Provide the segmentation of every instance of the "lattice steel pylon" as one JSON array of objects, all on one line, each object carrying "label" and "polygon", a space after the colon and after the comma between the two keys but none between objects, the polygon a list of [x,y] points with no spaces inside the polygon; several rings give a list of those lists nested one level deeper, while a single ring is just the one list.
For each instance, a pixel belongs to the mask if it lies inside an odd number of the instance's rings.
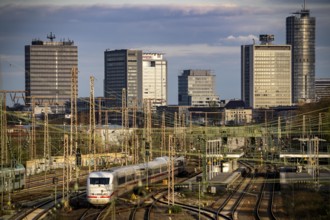
[{"label": "lattice steel pylon", "polygon": [[[51,154],[50,149],[49,138],[49,134],[48,117],[48,104],[45,104],[44,117],[44,156],[46,171],[49,167],[50,169]],[[48,159],[48,164],[47,162]]]},{"label": "lattice steel pylon", "polygon": [[31,135],[29,149],[30,157],[29,155],[30,160],[34,160],[36,157],[36,126],[35,109],[35,101],[34,97],[31,97]]},{"label": "lattice steel pylon", "polygon": [[[73,67],[71,71],[71,103],[70,124],[70,145],[69,158],[75,158],[73,154],[77,152],[78,144],[78,139],[77,141],[78,135],[77,110],[78,84],[77,79],[78,81],[78,71],[77,67]],[[70,162],[70,182],[72,179],[72,170],[76,170],[76,180],[78,177],[77,169],[76,167],[76,163],[74,163]]]},{"label": "lattice steel pylon", "polygon": [[[152,134],[152,124],[151,107],[151,100],[149,99],[145,99],[144,102],[144,127],[146,132],[145,133],[145,138],[146,142],[145,143],[148,143],[149,151],[149,160],[152,160],[153,156],[153,151]],[[148,144],[144,144],[146,145]],[[146,152],[146,149],[145,150]]]},{"label": "lattice steel pylon", "polygon": [[181,125],[182,131],[182,145],[183,149],[182,149],[184,152],[184,156],[188,155],[187,154],[186,141],[186,117],[184,113],[182,115],[182,119],[181,117],[182,121]]},{"label": "lattice steel pylon", "polygon": [[128,147],[128,135],[129,123],[128,116],[127,99],[127,95],[126,90],[124,87],[122,90],[122,128],[124,135],[124,139],[123,143],[125,151],[125,165],[128,165],[128,158],[129,154]]},{"label": "lattice steel pylon", "polygon": [[69,181],[70,183],[69,175],[70,175],[69,171],[70,167],[69,165],[70,161],[69,156],[69,138],[67,134],[64,134],[64,138],[63,153],[63,186],[62,191],[63,199],[65,206],[68,206],[69,198]]},{"label": "lattice steel pylon", "polygon": [[133,163],[138,163],[139,159],[138,152],[138,139],[136,133],[136,121],[137,105],[137,101],[135,97],[133,100],[133,105],[132,112],[133,110],[132,126],[133,130],[132,139],[132,147]]},{"label": "lattice steel pylon", "polygon": [[[95,155],[96,151],[95,142],[95,105],[94,86],[94,77],[92,76],[90,76],[90,124],[89,143],[89,158],[90,156],[90,154],[93,153],[93,160],[94,166],[93,170],[96,170],[96,164]],[[91,158],[90,157],[89,160],[89,171],[91,170],[90,166],[91,162]]]},{"label": "lattice steel pylon", "polygon": [[174,180],[175,182],[174,175],[174,150],[175,138],[173,135],[169,135],[168,148],[168,187],[168,206],[172,205],[173,206],[175,202],[174,193]]},{"label": "lattice steel pylon", "polygon": [[106,110],[105,113],[105,149],[107,154],[109,151],[108,146],[109,148],[108,144],[109,146],[109,139],[108,141],[109,131],[108,116],[108,110]]},{"label": "lattice steel pylon", "polygon": [[278,138],[278,142],[277,147],[278,145],[278,150],[282,149],[281,148],[281,140],[282,136],[281,125],[281,118],[279,115],[278,120],[278,136],[277,134]]},{"label": "lattice steel pylon", "polygon": [[[0,123],[1,127],[0,131],[1,135],[0,140],[1,146],[1,156],[0,154],[1,160],[1,170],[3,169],[4,163],[4,158],[5,154],[4,153],[6,145],[5,138],[7,132],[6,131],[6,126],[4,122],[4,112],[3,108],[4,104],[5,94],[0,94]],[[4,190],[2,190],[1,193],[1,209],[3,212],[4,208]],[[3,181],[3,176],[1,176],[1,180]]]},{"label": "lattice steel pylon", "polygon": [[160,153],[162,158],[163,154],[163,150],[165,150],[166,153],[166,126],[165,122],[166,124],[165,117],[165,112],[162,112],[162,133],[161,146]]},{"label": "lattice steel pylon", "polygon": [[1,96],[1,104],[0,108],[1,112],[1,150],[1,165],[9,163],[8,162],[8,152],[7,143],[8,139],[7,136],[7,122],[6,103],[6,93],[3,93]]}]

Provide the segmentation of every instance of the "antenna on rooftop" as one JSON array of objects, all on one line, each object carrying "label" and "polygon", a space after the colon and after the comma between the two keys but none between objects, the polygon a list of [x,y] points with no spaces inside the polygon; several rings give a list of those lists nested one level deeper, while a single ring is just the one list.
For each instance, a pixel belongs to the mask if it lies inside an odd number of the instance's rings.
[{"label": "antenna on rooftop", "polygon": [[49,35],[47,35],[47,38],[51,40],[52,43],[53,41],[56,37],[51,31]]}]

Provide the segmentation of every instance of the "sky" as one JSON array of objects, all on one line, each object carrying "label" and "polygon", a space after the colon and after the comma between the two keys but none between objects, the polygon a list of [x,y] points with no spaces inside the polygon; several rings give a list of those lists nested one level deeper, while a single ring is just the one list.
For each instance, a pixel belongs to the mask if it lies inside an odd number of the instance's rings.
[{"label": "sky", "polygon": [[[33,39],[47,40],[47,34],[54,33],[57,41],[70,39],[78,46],[79,92],[79,97],[89,97],[89,76],[95,76],[95,96],[103,96],[104,62],[104,51],[108,49],[139,49],[145,52],[164,53],[164,57],[168,62],[168,104],[177,104],[178,76],[184,69],[204,69],[211,70],[216,77],[216,91],[221,99],[240,99],[240,46],[246,44],[252,44],[254,38],[257,43],[259,34],[275,34],[274,44],[285,44],[285,18],[302,9],[303,0],[168,0],[72,0],[58,0],[54,1],[40,0],[1,0],[0,8],[0,90],[24,90],[24,46],[30,44]],[[325,0],[306,1],[306,8],[311,10],[311,16],[316,17],[316,78],[325,77],[330,77],[330,45],[329,41],[330,29],[330,0]]]}]

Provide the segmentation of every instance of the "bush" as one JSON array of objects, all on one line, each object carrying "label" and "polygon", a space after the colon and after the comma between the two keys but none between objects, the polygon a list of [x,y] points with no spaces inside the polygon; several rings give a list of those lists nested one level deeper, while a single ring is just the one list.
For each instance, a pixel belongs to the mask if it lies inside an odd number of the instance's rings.
[{"label": "bush", "polygon": [[182,209],[180,206],[176,205],[173,205],[175,206],[172,206],[169,208],[170,212],[176,214],[174,213],[179,213],[183,210]]}]

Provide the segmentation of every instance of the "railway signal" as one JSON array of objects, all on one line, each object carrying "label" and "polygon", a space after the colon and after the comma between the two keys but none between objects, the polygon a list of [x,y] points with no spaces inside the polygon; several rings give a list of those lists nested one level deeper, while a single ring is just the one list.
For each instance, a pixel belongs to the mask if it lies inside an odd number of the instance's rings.
[{"label": "railway signal", "polygon": [[77,148],[76,153],[76,166],[81,166],[81,152],[80,148]]}]

